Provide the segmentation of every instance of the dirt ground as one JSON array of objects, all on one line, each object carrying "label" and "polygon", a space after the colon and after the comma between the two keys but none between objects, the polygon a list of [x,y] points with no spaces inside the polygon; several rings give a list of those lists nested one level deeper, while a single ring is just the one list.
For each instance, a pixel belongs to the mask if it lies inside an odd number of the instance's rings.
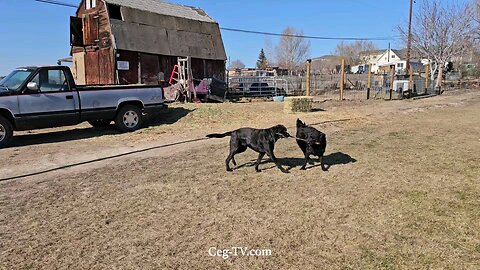
[{"label": "dirt ground", "polygon": [[[450,91],[442,96],[422,100],[390,101],[317,101],[315,113],[289,115],[283,113],[282,104],[261,102],[193,105],[175,105],[149,123],[149,127],[132,134],[119,134],[112,128],[94,129],[85,124],[74,127],[18,133],[12,147],[0,150],[0,180],[149,148],[155,149],[31,176],[0,182],[0,269],[305,269],[478,269],[480,265],[480,139],[480,91]],[[295,134],[295,121],[298,117],[324,131],[328,139],[326,162],[332,167],[325,173],[317,164],[310,165],[307,171],[299,171],[303,156],[293,139],[278,141],[276,154],[291,173],[283,174],[270,163],[261,164],[263,172],[256,173],[251,165],[256,156],[251,150],[238,156],[239,168],[228,174],[224,168],[228,139],[202,140],[206,133],[226,131],[245,126],[262,128],[283,123]],[[236,246],[272,250],[272,257],[238,256],[227,259],[209,256],[209,248],[228,249]]]}]

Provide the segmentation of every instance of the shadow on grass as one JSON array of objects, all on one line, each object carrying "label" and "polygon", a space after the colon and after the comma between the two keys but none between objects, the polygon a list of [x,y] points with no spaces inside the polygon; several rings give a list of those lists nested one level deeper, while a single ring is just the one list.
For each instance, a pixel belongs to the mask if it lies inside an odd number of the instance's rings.
[{"label": "shadow on grass", "polygon": [[[349,155],[341,152],[337,152],[324,156],[323,168],[326,172],[333,166],[344,165],[357,162],[357,160]],[[292,169],[303,166],[305,159],[303,158],[278,158],[279,163],[283,166],[287,166],[287,170],[289,171]],[[312,165],[306,168],[307,170],[322,166],[318,158],[314,160],[310,159],[309,165]],[[239,165],[236,169],[247,167],[251,167],[255,166],[255,160],[251,160],[251,161],[241,165]],[[264,164],[271,163],[271,159],[266,159],[268,160],[263,160],[260,164]],[[262,168],[262,170],[269,170],[277,167],[273,165],[267,168]]]},{"label": "shadow on grass", "polygon": [[167,124],[169,125],[177,122],[181,119],[185,117],[189,114],[195,111],[197,109],[191,109],[193,110],[182,108],[169,108],[158,112],[151,116],[147,119],[146,120],[145,126],[149,126],[149,127],[162,125]]},{"label": "shadow on grass", "polygon": [[[16,135],[8,147],[21,147],[25,146],[47,144],[71,141],[74,141],[110,135],[121,134],[115,129],[113,124],[106,127],[96,128],[89,127],[69,129],[57,131],[48,132],[48,133]],[[191,110],[182,108],[168,108],[148,117],[145,119],[144,128],[162,125],[170,125],[175,123],[195,110]]]}]

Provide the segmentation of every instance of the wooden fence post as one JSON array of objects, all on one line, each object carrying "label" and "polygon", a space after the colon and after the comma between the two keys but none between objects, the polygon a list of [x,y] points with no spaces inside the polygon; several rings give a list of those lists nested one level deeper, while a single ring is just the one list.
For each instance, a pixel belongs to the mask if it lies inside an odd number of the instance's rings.
[{"label": "wooden fence post", "polygon": [[370,98],[371,84],[371,69],[372,65],[370,63],[368,66],[368,78],[367,93],[367,100],[371,99]]},{"label": "wooden fence post", "polygon": [[391,74],[392,74],[391,78],[390,89],[390,95],[389,99],[392,100],[393,98],[393,88],[395,77],[395,65],[390,65]]},{"label": "wooden fence post", "polygon": [[444,69],[443,65],[440,65],[439,68],[439,70],[437,82],[438,91],[438,95],[441,95],[442,94],[441,90],[443,81],[443,67]]},{"label": "wooden fence post", "polygon": [[307,62],[307,77],[306,92],[306,96],[310,96],[311,84],[311,64],[312,60],[310,59],[308,59]]},{"label": "wooden fence post", "polygon": [[340,100],[344,100],[344,96],[345,78],[345,59],[342,59],[341,70],[341,74],[340,91]]},{"label": "wooden fence post", "polygon": [[430,75],[429,72],[429,64],[427,64],[426,67],[426,73],[425,88],[425,94],[429,93],[428,92],[429,78]]}]

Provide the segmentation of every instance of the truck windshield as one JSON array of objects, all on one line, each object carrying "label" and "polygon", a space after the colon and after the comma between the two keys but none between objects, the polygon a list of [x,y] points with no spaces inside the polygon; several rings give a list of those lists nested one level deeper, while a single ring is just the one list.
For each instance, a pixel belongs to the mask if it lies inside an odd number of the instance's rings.
[{"label": "truck windshield", "polygon": [[0,81],[0,88],[5,88],[8,90],[14,91],[18,90],[28,77],[31,75],[32,71],[24,69],[18,69],[9,74],[9,75]]}]

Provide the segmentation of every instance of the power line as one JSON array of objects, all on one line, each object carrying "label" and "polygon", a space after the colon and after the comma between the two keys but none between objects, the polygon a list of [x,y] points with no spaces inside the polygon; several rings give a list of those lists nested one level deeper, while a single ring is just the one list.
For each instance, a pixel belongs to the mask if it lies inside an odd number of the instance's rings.
[{"label": "power line", "polygon": [[335,37],[315,36],[297,35],[285,34],[266,32],[247,30],[231,28],[220,27],[221,30],[228,31],[239,32],[253,34],[257,34],[275,36],[292,37],[309,39],[324,40],[348,40],[352,41],[373,40],[381,41],[384,40],[389,40],[401,38],[399,36],[387,37],[375,37],[371,38],[367,37]]},{"label": "power line", "polygon": [[[245,33],[250,34],[267,35],[271,36],[288,37],[301,38],[319,40],[334,40],[357,41],[368,40],[375,41],[381,41],[397,39],[401,38],[397,36],[389,37],[335,37],[317,36],[295,35],[277,33],[258,31],[240,29],[234,28],[220,27],[221,30],[235,32]],[[72,4],[53,0],[32,0],[37,2],[74,8],[77,8],[77,5]]]},{"label": "power line", "polygon": [[79,6],[73,4],[67,3],[51,0],[34,0],[32,1],[43,3],[62,6],[76,8]]}]

